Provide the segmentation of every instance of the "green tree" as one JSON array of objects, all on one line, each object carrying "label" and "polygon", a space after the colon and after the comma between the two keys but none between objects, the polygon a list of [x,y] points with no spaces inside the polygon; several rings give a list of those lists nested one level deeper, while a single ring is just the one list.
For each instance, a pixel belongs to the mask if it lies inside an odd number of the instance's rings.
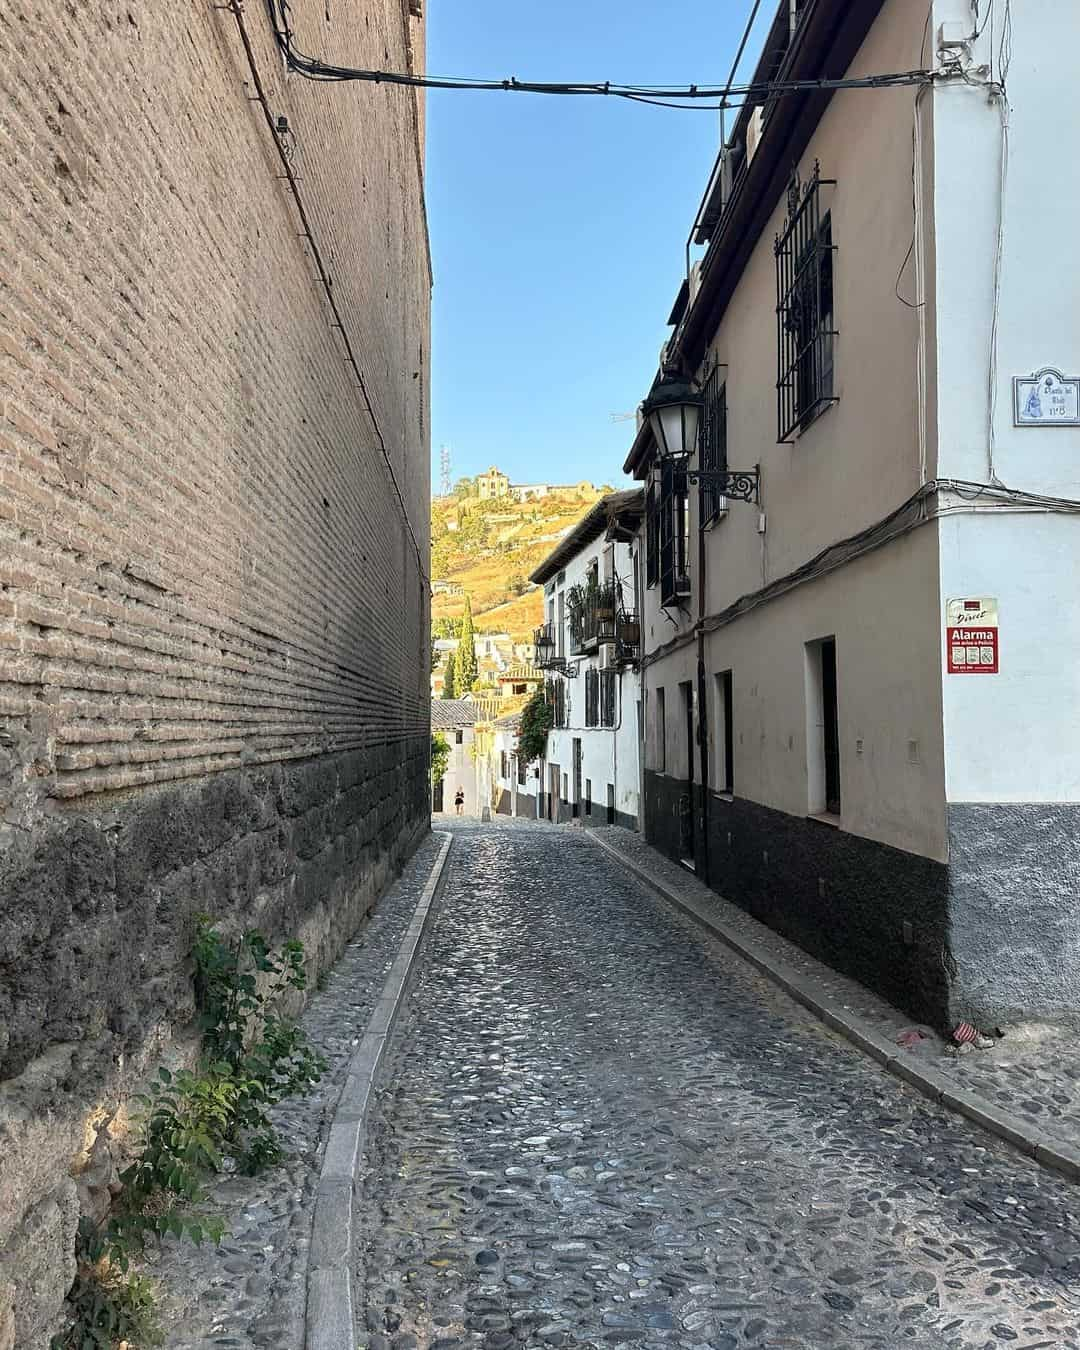
[{"label": "green tree", "polygon": [[444,697],[448,699],[456,698],[458,689],[456,668],[455,653],[451,650],[448,654],[445,671],[444,682]]},{"label": "green tree", "polygon": [[438,785],[443,779],[447,771],[450,755],[450,744],[441,732],[433,732],[431,739],[431,775],[433,787]]},{"label": "green tree", "polygon": [[461,625],[460,642],[457,655],[457,687],[463,693],[471,689],[478,674],[478,670],[475,649],[475,635],[470,598],[465,596],[465,610]]},{"label": "green tree", "polygon": [[527,764],[543,758],[546,754],[548,735],[553,725],[553,709],[546,696],[543,687],[538,687],[522,710],[518,739],[518,753]]}]

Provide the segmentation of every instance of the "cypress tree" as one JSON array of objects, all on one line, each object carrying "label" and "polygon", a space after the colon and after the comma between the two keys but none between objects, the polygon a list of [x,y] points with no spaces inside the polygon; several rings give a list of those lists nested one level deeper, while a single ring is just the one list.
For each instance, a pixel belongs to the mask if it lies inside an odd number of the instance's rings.
[{"label": "cypress tree", "polygon": [[457,655],[457,686],[460,696],[469,693],[477,676],[478,670],[475,652],[474,629],[470,597],[465,597],[465,612],[462,621],[460,643]]},{"label": "cypress tree", "polygon": [[454,699],[458,696],[457,691],[457,683],[455,654],[452,650],[448,653],[445,672],[443,697],[447,699]]}]

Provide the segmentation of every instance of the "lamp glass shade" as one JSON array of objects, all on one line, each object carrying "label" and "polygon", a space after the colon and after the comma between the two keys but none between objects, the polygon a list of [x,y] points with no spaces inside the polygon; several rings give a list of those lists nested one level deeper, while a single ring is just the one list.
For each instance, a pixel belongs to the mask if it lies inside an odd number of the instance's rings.
[{"label": "lamp glass shade", "polygon": [[649,413],[650,424],[661,456],[681,457],[692,454],[696,450],[700,412],[700,404],[695,401],[661,403]]}]

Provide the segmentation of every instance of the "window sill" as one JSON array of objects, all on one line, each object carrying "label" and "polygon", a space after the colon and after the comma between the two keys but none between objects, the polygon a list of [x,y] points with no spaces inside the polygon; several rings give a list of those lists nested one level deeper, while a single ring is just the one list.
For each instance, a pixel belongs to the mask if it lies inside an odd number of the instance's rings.
[{"label": "window sill", "polygon": [[805,414],[805,420],[794,429],[791,438],[787,443],[796,444],[833,408],[839,403],[839,396],[831,395],[821,400],[809,413]]},{"label": "window sill", "polygon": [[836,829],[843,829],[842,816],[838,814],[830,812],[818,812],[816,813],[807,813],[806,819]]},{"label": "window sill", "polygon": [[734,793],[722,790],[717,790],[712,793],[714,799],[721,802],[728,803],[733,803],[736,799]]}]

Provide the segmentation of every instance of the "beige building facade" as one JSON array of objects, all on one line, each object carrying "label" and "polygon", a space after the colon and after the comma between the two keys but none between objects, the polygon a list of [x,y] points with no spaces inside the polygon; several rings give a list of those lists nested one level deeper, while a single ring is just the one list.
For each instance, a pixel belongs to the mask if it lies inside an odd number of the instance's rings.
[{"label": "beige building facade", "polygon": [[[692,381],[702,399],[703,430],[689,462],[666,465],[644,420],[625,466],[647,486],[647,565],[642,594],[645,724],[645,830],[653,841],[766,921],[919,1016],[940,1024],[1067,1012],[1080,1002],[1080,925],[1069,897],[1079,879],[1069,841],[1080,822],[1080,747],[1072,733],[1070,678],[1031,650],[1040,624],[1053,624],[1055,579],[1080,566],[1080,423],[1023,424],[1017,384],[1054,366],[1045,402],[1068,407],[1068,375],[1080,369],[1077,329],[1065,324],[1053,278],[1067,268],[1075,196],[1024,170],[1002,179],[1003,124],[1014,164],[1033,165],[1043,125],[1075,122],[1077,108],[1061,45],[1040,39],[1049,30],[1080,36],[1074,6],[1039,0],[1007,49],[974,32],[969,4],[939,0],[921,9],[900,0],[848,7],[832,0],[779,5],[757,79],[853,78],[925,69],[921,83],[781,97],[739,115],[693,228],[704,255],[678,297],[663,366]],[[693,471],[728,468],[758,475],[750,502],[717,498]],[[978,622],[983,645],[949,637],[950,601]],[[1069,651],[1080,632],[1072,612],[1057,629]],[[1024,843],[1033,828],[1049,845],[1036,859]]]},{"label": "beige building facade", "polygon": [[[0,1346],[45,1350],[72,1281],[77,1220],[96,1202],[82,1170],[99,1126],[119,1158],[132,1095],[155,1064],[189,1062],[195,1045],[190,955],[196,913],[207,910],[231,931],[258,925],[271,939],[302,938],[312,979],[331,964],[429,824],[429,261],[424,200],[422,101],[413,90],[322,84],[286,72],[265,5],[230,7],[46,5],[0,18],[6,186],[0,246],[0,1120]],[[424,36],[420,7],[393,0],[293,0],[289,19],[303,47],[360,67],[422,68]]]}]

